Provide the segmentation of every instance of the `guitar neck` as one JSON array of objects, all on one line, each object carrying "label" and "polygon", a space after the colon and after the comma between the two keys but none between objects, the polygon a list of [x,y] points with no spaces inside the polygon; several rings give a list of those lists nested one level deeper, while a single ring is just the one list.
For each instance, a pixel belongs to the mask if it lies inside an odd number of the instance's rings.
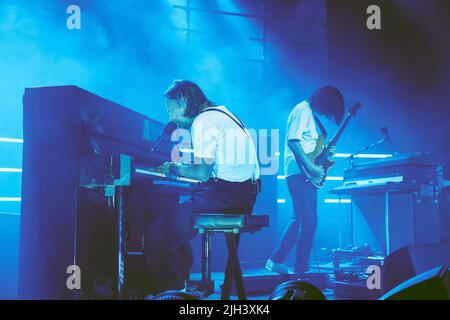
[{"label": "guitar neck", "polygon": [[341,136],[349,122],[352,117],[353,116],[349,113],[348,113],[344,121],[341,125],[338,130],[334,136],[330,141],[328,144],[329,147],[334,146],[336,145]]}]

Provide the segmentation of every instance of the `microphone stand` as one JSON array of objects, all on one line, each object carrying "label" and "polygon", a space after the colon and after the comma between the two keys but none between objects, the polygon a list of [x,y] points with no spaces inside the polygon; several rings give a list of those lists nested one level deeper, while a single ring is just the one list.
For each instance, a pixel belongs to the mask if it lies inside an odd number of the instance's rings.
[{"label": "microphone stand", "polygon": [[387,135],[386,137],[368,145],[362,148],[349,156],[349,159],[351,168],[353,168],[354,167],[355,157],[360,154],[364,152],[388,141],[389,137]]}]

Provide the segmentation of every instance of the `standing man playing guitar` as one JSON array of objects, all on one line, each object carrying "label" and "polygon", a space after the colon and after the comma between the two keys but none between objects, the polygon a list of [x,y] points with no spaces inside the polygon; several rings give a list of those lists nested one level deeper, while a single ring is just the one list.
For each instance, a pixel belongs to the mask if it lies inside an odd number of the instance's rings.
[{"label": "standing man playing guitar", "polygon": [[[344,98],[337,88],[330,86],[324,86],[317,90],[306,100],[296,105],[288,117],[285,142],[284,158],[285,164],[285,174],[294,209],[294,214],[281,239],[276,249],[266,264],[266,268],[274,272],[287,273],[288,269],[284,262],[289,252],[296,246],[296,256],[293,272],[299,274],[307,272],[309,268],[309,259],[317,224],[317,196],[316,181],[320,182],[324,180],[327,171],[310,156],[323,150],[323,144],[319,145],[327,135],[325,129],[316,115],[322,115],[328,118],[334,118],[337,124],[341,123],[344,115]],[[334,145],[327,149],[328,154],[334,153]]]}]

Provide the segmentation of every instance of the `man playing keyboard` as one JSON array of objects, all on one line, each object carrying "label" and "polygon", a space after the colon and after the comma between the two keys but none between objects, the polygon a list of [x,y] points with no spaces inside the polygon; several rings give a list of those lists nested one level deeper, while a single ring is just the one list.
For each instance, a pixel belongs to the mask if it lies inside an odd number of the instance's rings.
[{"label": "man playing keyboard", "polygon": [[260,170],[255,149],[252,138],[244,124],[224,106],[217,105],[206,98],[199,86],[189,80],[176,80],[165,93],[166,108],[171,121],[177,124],[178,128],[190,128],[193,151],[193,163],[187,164],[172,162],[165,163],[157,170],[163,173],[204,181],[206,187],[205,191],[198,193],[187,203],[181,205],[179,210],[173,215],[170,226],[165,232],[166,245],[164,250],[168,258],[168,265],[167,272],[171,273],[171,283],[167,285],[167,289],[182,289],[188,277],[192,263],[192,254],[189,242],[193,234],[191,222],[191,213],[228,213],[251,214],[260,186]]}]

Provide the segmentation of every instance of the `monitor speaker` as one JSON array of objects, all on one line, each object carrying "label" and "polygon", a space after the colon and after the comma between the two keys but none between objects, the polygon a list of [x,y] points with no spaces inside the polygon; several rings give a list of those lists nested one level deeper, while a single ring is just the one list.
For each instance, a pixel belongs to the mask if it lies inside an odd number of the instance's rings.
[{"label": "monitor speaker", "polygon": [[432,269],[410,279],[399,285],[380,298],[380,300],[446,300],[450,299],[450,269],[446,266],[441,266]]},{"label": "monitor speaker", "polygon": [[429,245],[420,245],[406,246],[390,254],[385,260],[384,265],[382,287],[384,294],[400,284],[426,271],[439,266],[445,265],[450,266],[450,244],[431,244]]}]

